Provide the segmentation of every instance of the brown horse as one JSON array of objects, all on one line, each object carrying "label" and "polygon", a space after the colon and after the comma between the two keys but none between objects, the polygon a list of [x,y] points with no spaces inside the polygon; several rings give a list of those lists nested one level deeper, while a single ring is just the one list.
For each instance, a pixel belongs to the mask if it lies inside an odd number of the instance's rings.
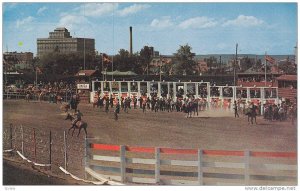
[{"label": "brown horse", "polygon": [[61,104],[62,104],[63,99],[61,95],[57,95],[56,101]]},{"label": "brown horse", "polygon": [[60,109],[66,113],[66,111],[67,113],[70,108],[70,105],[69,104],[65,104],[65,103],[61,105],[60,108]]},{"label": "brown horse", "polygon": [[[75,125],[71,124],[73,125],[69,128],[68,132],[69,134],[69,132],[73,127],[72,137],[73,135],[73,134],[76,128],[79,128],[79,133],[78,131],[77,137],[78,137],[82,128],[84,129],[84,130],[87,137],[87,132],[86,127],[87,129],[87,123],[83,121],[78,121]],[[68,114],[65,120],[69,120],[68,119],[72,121],[75,119],[75,118],[68,113]]]}]

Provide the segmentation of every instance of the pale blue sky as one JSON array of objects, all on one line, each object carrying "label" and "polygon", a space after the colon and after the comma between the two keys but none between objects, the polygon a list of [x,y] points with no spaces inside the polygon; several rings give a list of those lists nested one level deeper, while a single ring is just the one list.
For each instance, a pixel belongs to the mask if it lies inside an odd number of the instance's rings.
[{"label": "pale blue sky", "polygon": [[[195,54],[235,54],[235,44],[239,43],[239,53],[244,54],[279,54],[293,54],[297,39],[297,3],[150,3],[144,2],[142,3],[3,3],[3,40],[2,45],[4,52],[8,47],[8,51],[30,51],[36,53],[36,39],[48,37],[49,33],[57,27],[66,27],[74,37],[81,37],[94,38],[96,43],[96,50],[110,54],[116,53],[121,49],[129,49],[129,26],[133,26],[133,49],[136,53],[145,45],[152,46],[163,55],[174,54],[180,45],[189,44]],[[17,45],[23,41],[23,45]]]}]

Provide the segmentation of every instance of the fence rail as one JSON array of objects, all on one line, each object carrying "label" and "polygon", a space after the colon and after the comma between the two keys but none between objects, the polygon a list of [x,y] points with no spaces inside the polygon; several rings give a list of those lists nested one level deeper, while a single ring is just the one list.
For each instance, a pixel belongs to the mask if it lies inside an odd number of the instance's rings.
[{"label": "fence rail", "polygon": [[[39,129],[22,126],[15,126],[11,124],[3,129],[3,149],[8,151],[13,150],[18,151],[19,155],[38,165],[42,164],[55,173],[57,168],[52,168],[53,165],[67,169],[74,173],[79,177],[87,178],[91,177],[100,181],[109,179],[119,181],[123,183],[160,184],[173,185],[297,185],[297,152],[284,152],[238,151],[191,149],[161,148],[102,144],[98,143],[98,139],[92,138],[80,139],[70,136],[64,131],[59,132],[55,131],[44,131]],[[111,183],[117,185],[117,183]]]},{"label": "fence rail", "polygon": [[[24,100],[26,97],[26,93],[22,92],[7,92],[3,93],[3,99],[7,99]],[[28,98],[32,101],[47,101],[56,102],[56,100],[51,100],[50,95],[43,95],[43,96],[39,98],[40,97],[36,94],[33,94]],[[67,101],[71,100],[72,94],[68,93],[65,93],[65,94],[61,96],[62,100],[62,102],[69,102]]]},{"label": "fence rail", "polygon": [[112,145],[95,143],[96,139],[86,139],[86,146],[87,150],[86,159],[86,168],[89,172],[86,173],[95,178],[95,174],[104,177],[119,181],[123,183],[130,182],[134,183],[155,184],[180,185],[257,185],[261,184],[274,185],[297,185],[297,153],[293,152],[277,152],[245,151],[209,150],[195,149],[154,148],[150,147],[142,147],[118,145]]}]

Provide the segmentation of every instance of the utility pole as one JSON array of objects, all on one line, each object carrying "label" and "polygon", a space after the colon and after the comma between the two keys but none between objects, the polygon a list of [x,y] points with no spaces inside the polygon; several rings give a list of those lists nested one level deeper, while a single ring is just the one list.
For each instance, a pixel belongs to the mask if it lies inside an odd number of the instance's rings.
[{"label": "utility pole", "polygon": [[295,50],[295,63],[294,63],[296,68],[297,68],[297,64],[298,54],[297,50],[298,46],[297,48],[297,42],[295,48],[294,46]]},{"label": "utility pole", "polygon": [[162,63],[161,56],[160,58],[160,83],[161,81],[161,71]]},{"label": "utility pole", "polygon": [[[5,69],[5,87],[7,84],[7,77],[8,65],[9,63],[8,56],[6,58],[6,62],[4,67]],[[6,50],[7,56],[8,54],[8,45],[6,45]]]},{"label": "utility pole", "polygon": [[220,72],[222,68],[221,61],[221,56],[218,58],[220,58],[219,61],[220,67],[219,65]]},{"label": "utility pole", "polygon": [[267,62],[266,58],[267,52],[265,52],[265,68],[264,66],[265,70],[265,88],[267,85]]},{"label": "utility pole", "polygon": [[234,86],[236,86],[236,70],[237,58],[237,54],[238,44],[236,44],[236,53],[234,63],[234,69],[233,67],[234,73]]},{"label": "utility pole", "polygon": [[103,63],[104,59],[103,61],[104,56],[103,58],[103,53],[101,53],[102,57],[102,65],[101,69],[102,79],[104,82],[104,76],[103,67],[104,67]]},{"label": "utility pole", "polygon": [[[85,71],[85,65],[86,67],[85,60],[85,31],[84,33],[84,68],[83,68]],[[85,4],[83,5],[84,11],[84,18],[85,16]]]},{"label": "utility pole", "polygon": [[111,81],[113,81],[113,71],[114,67],[113,69],[114,63],[114,50],[115,52],[114,47],[114,43],[115,39],[114,38],[114,33],[115,29],[114,26],[115,28],[114,23],[114,3],[113,6],[113,19],[112,17],[113,21],[113,44],[112,42],[113,46],[112,63],[112,66],[111,73],[112,71],[111,76]]}]

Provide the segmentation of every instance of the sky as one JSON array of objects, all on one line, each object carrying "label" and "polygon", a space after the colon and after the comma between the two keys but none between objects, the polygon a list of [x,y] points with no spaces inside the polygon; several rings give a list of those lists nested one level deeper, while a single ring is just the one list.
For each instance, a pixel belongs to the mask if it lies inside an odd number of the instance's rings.
[{"label": "sky", "polygon": [[152,46],[163,55],[172,55],[178,50],[180,46],[188,44],[197,55],[206,54],[235,54],[235,47],[238,42],[238,54],[266,54],[275,55],[294,54],[294,48],[297,42],[297,3],[202,3],[198,2],[190,3],[154,3],[149,2],[121,3],[77,3],[73,2],[63,3],[36,3],[32,2],[22,3],[2,3],[2,51],[33,52],[36,56],[37,46],[37,38],[48,38],[51,31],[58,27],[66,27],[73,37],[95,38],[95,47],[98,52],[104,52],[111,55],[118,53],[120,49],[129,50],[129,27],[133,26],[133,51],[138,52],[145,46]]}]

